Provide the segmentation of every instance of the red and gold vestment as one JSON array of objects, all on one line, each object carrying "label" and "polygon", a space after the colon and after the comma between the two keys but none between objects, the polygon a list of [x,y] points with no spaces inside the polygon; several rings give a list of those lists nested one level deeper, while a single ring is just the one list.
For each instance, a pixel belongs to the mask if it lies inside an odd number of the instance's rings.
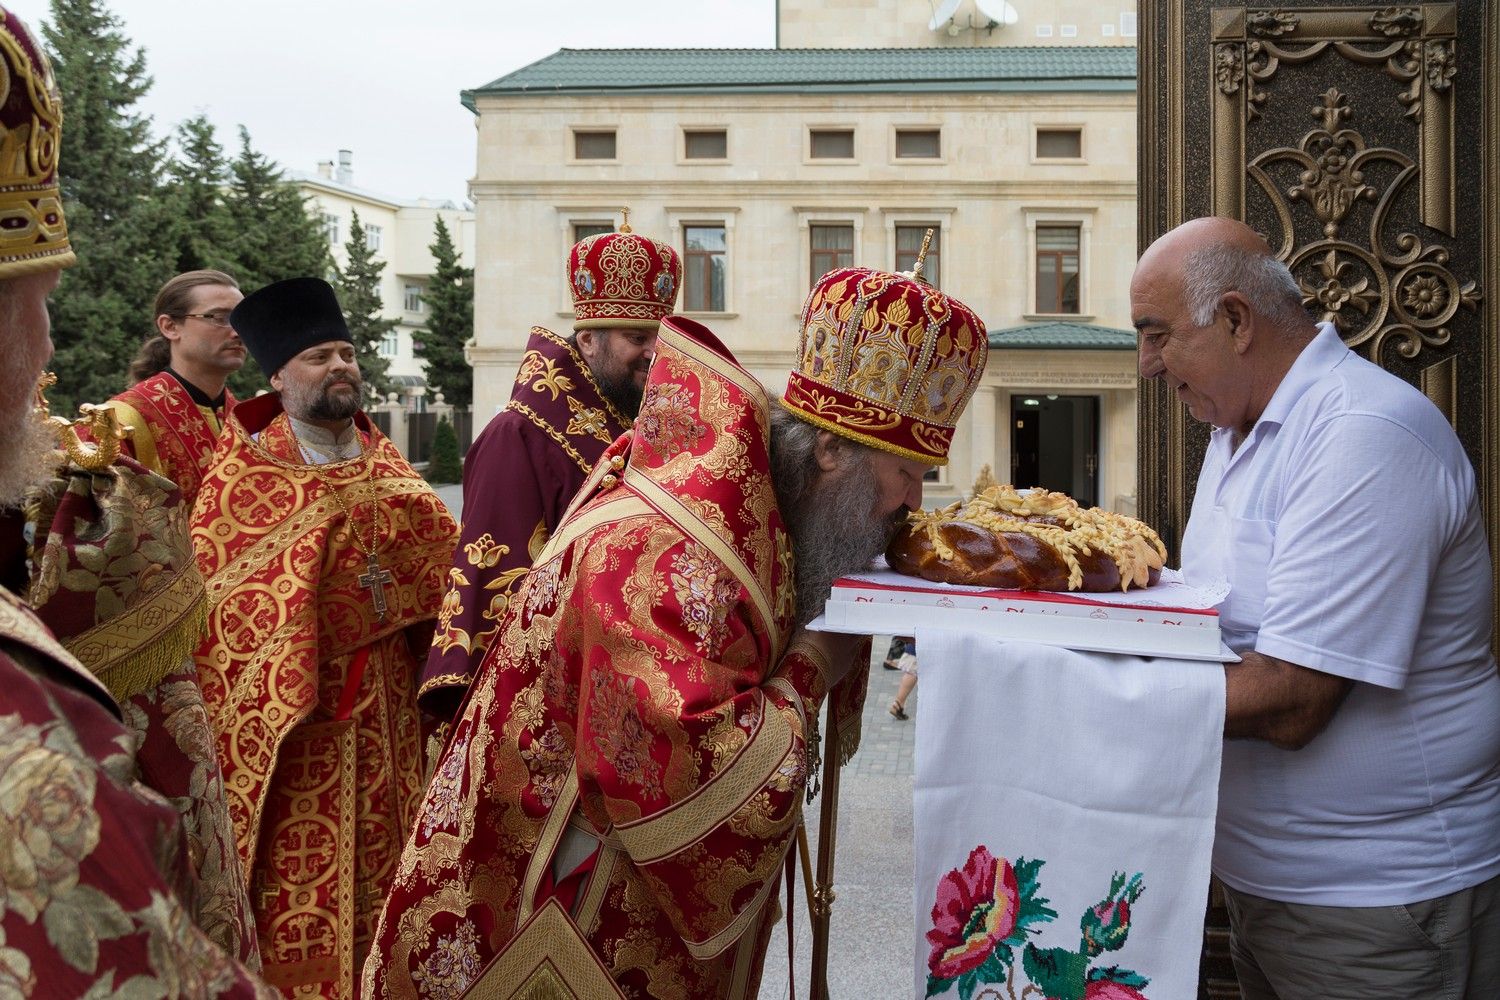
[{"label": "red and gold vestment", "polygon": [[223,421],[237,401],[226,390],[222,407],[218,409],[198,404],[177,376],[172,371],[163,371],[134,385],[113,397],[108,404],[129,434],[124,443],[124,451],[143,465],[173,481],[183,491],[187,507],[191,509],[202,479],[211,466]]},{"label": "red and gold vestment", "polygon": [[[419,811],[365,968],[364,989],[369,997],[496,995],[546,987],[548,996],[602,997],[612,990],[656,998],[754,997],[776,906],[776,886],[799,821],[808,766],[807,737],[824,695],[824,669],[811,648],[791,639],[795,608],[792,553],[769,475],[767,396],[706,328],[672,318],[664,324],[634,432],[610,446],[509,604]],[[598,850],[554,892],[554,855],[570,829],[596,837]]]},{"label": "red and gold vestment", "polygon": [[140,781],[141,759],[110,695],[10,591],[0,587],[0,855],[0,995],[62,997],[136,995],[212,997],[276,996],[198,927],[194,918],[196,888],[178,809]]},{"label": "red and gold vestment", "polygon": [[26,598],[50,631],[113,695],[134,741],[132,747],[140,781],[177,808],[187,840],[186,859],[198,882],[189,912],[208,937],[252,969],[260,968],[259,949],[209,720],[193,659],[205,621],[204,583],[194,561],[187,525],[189,510],[177,485],[121,456],[104,468],[88,469],[70,463],[32,495],[27,511],[35,521],[31,583]]},{"label": "red and gold vestment", "polygon": [[419,693],[422,707],[441,720],[453,719],[516,588],[605,448],[630,427],[630,422],[601,393],[587,366],[567,339],[540,327],[533,327],[510,400],[473,442],[464,460],[463,523]]},{"label": "red and gold vestment", "polygon": [[[415,687],[457,527],[438,497],[362,412],[355,419],[363,449],[359,458],[309,466],[275,394],[237,405],[198,497],[191,534],[208,593],[209,634],[196,659],[214,727],[241,859],[246,867],[267,980],[285,990],[339,998],[354,996],[354,978],[421,791],[423,769]],[[377,596],[388,606],[384,615],[377,614]],[[378,568],[367,559],[372,540]]]}]

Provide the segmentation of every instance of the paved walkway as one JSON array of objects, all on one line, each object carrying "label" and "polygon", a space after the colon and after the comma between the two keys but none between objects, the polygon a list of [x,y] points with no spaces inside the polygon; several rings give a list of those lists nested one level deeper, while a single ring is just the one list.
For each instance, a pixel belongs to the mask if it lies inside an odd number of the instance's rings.
[{"label": "paved walkway", "polygon": [[[914,729],[920,709],[920,684],[906,705],[910,721],[899,722],[886,713],[902,674],[879,666],[890,642],[887,635],[874,638],[860,749],[842,775],[828,979],[832,998],[896,998],[908,996],[913,973],[913,836],[912,791]],[[788,1000],[787,951],[784,918],[772,936],[762,981],[760,1000]],[[810,927],[799,867],[796,894],[796,990],[799,998],[809,997]],[[436,490],[456,518],[462,518],[461,486],[437,486]],[[805,811],[810,847],[816,851],[820,805],[814,801]],[[784,886],[779,894],[784,907]]]},{"label": "paved walkway", "polygon": [[[880,667],[890,637],[876,636],[874,642],[860,748],[842,775],[828,973],[830,998],[896,998],[909,996],[913,974],[913,833],[912,788],[914,729],[920,709],[920,684],[906,704],[909,721],[899,722],[886,713],[902,675]],[[786,928],[783,919],[771,939],[760,992],[760,1000],[788,1000]],[[808,997],[811,932],[799,867],[794,920],[796,935],[796,995]],[[810,844],[815,852],[818,839],[819,802],[813,802],[805,811]]]}]

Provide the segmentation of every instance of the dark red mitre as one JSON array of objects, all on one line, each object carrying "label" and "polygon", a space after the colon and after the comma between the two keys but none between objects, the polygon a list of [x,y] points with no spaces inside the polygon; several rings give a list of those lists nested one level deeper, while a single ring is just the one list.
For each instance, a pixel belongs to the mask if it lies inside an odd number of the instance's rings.
[{"label": "dark red mitre", "polygon": [[0,8],[0,48],[4,71],[0,88],[0,280],[70,266],[77,261],[69,243],[58,184],[58,162],[62,113],[61,102],[47,57],[22,21],[8,9]]},{"label": "dark red mitre", "polygon": [[987,361],[987,332],[980,318],[961,302],[911,276],[862,268],[841,268],[826,273],[812,290],[803,308],[797,369],[791,373],[782,404],[801,419],[873,447],[932,465],[945,465],[954,427],[976,388]]},{"label": "dark red mitre", "polygon": [[627,327],[656,330],[660,321],[672,312],[682,277],[682,268],[678,254],[668,245],[632,232],[627,224],[619,232],[591,235],[573,245],[568,262],[568,279],[575,310],[574,329]]}]

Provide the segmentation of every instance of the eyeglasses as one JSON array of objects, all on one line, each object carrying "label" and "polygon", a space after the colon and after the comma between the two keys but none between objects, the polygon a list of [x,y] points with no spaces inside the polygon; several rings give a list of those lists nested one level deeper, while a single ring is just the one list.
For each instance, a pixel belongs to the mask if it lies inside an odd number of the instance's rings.
[{"label": "eyeglasses", "polygon": [[199,318],[215,326],[222,327],[231,327],[229,312],[220,311],[200,314],[189,313],[183,314],[186,317]]}]

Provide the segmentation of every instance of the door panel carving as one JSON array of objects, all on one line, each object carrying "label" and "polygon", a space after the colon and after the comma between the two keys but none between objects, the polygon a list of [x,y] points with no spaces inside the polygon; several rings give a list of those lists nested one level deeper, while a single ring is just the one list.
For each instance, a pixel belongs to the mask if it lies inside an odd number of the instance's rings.
[{"label": "door panel carving", "polygon": [[[1241,218],[1259,231],[1296,276],[1309,311],[1335,324],[1348,346],[1419,387],[1450,419],[1476,469],[1494,555],[1500,523],[1500,246],[1500,4],[1472,2],[1412,4],[1315,2],[1289,6],[1175,0],[1140,0],[1139,237],[1141,249],[1179,222],[1211,213]],[[1162,384],[1141,383],[1138,458],[1138,510],[1177,553],[1208,434]],[[1227,922],[1221,909],[1210,908],[1199,997],[1238,997],[1227,953]],[[1406,501],[1420,517],[1420,483]]]}]

